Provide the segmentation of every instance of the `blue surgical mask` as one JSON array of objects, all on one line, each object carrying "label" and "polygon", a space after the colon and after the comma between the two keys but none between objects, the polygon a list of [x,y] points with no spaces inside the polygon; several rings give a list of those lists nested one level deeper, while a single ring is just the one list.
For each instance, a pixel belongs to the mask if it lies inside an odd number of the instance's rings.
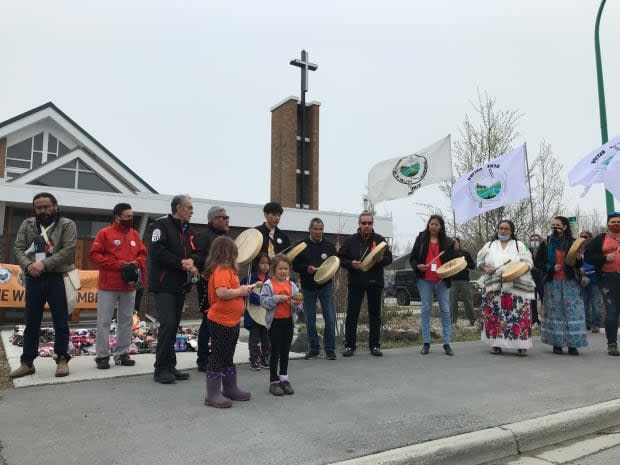
[{"label": "blue surgical mask", "polygon": [[498,234],[498,239],[503,242],[507,241],[511,238],[510,237],[509,235],[504,235]]}]

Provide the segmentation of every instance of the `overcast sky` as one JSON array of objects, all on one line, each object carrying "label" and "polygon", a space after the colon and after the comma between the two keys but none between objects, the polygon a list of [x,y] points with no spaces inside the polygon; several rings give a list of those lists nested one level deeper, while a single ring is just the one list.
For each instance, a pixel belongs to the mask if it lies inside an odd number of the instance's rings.
[{"label": "overcast sky", "polygon": [[[369,169],[378,162],[423,148],[449,133],[456,139],[465,114],[471,113],[477,87],[497,99],[498,107],[523,112],[518,128],[532,160],[543,137],[568,171],[581,157],[601,144],[593,40],[598,0],[338,1],[200,1],[109,0],[105,2],[3,0],[1,10],[0,120],[4,120],[51,100],[160,193],[188,192],[195,197],[262,204],[269,200],[270,108],[290,95],[299,95],[299,69],[288,65],[305,48],[320,69],[310,74],[308,100],[320,101],[320,210],[360,212]],[[620,133],[620,1],[608,1],[600,25],[610,138]],[[393,214],[395,239],[406,244],[425,226],[426,212],[417,202],[430,202],[448,208],[435,186],[428,186],[411,198],[379,204],[377,212]],[[567,188],[568,217],[579,204],[583,210],[605,209],[603,188],[595,186],[583,200],[578,198],[582,188]]]}]

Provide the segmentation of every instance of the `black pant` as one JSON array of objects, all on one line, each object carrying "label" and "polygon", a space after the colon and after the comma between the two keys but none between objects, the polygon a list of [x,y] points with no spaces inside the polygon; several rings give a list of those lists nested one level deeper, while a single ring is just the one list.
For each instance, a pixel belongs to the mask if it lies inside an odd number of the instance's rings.
[{"label": "black pant", "polygon": [[240,330],[239,326],[229,327],[219,324],[210,320],[207,321],[212,340],[212,352],[208,361],[207,370],[211,372],[222,372],[225,368],[234,367],[234,354]]},{"label": "black pant", "polygon": [[600,287],[605,305],[606,312],[605,331],[608,343],[617,343],[618,325],[618,320],[620,312],[620,273],[616,272],[603,272]]},{"label": "black pant", "polygon": [[250,361],[253,362],[265,361],[270,355],[270,342],[267,330],[264,326],[253,322],[249,332],[249,351]]},{"label": "black pant", "polygon": [[279,364],[279,375],[287,375],[290,348],[292,341],[294,329],[293,325],[292,318],[282,318],[280,319],[274,319],[268,332],[271,344],[270,373],[270,382],[279,381],[278,370],[278,362]]},{"label": "black pant", "polygon": [[202,321],[198,333],[197,363],[207,363],[209,359],[209,340],[211,336],[207,317],[203,312]]},{"label": "black pant", "polygon": [[357,329],[360,311],[364,295],[366,292],[367,299],[369,328],[369,347],[379,347],[381,320],[381,304],[383,288],[379,286],[375,286],[371,285],[364,287],[353,286],[349,285],[348,289],[347,308],[347,312],[345,324],[345,347],[355,350],[356,346]]},{"label": "black pant", "polygon": [[177,333],[185,300],[185,293],[180,293],[176,294],[164,292],[158,292],[154,294],[155,305],[158,315],[159,324],[156,354],[156,358],[154,366],[156,375],[161,371],[176,367],[176,354],[174,348]]}]

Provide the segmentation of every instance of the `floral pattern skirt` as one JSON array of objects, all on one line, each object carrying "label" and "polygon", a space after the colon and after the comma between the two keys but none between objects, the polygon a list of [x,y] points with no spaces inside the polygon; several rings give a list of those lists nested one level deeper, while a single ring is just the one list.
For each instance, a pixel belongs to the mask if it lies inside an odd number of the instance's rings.
[{"label": "floral pattern skirt", "polygon": [[579,284],[573,280],[553,280],[544,284],[544,300],[543,309],[544,317],[541,327],[541,341],[545,344],[562,347],[583,347],[588,346],[584,307]]},{"label": "floral pattern skirt", "polygon": [[532,346],[531,335],[531,323],[530,300],[504,292],[500,293],[490,292],[483,296],[482,309],[483,327],[481,333],[481,340],[492,347],[498,347],[518,349],[527,349]]}]

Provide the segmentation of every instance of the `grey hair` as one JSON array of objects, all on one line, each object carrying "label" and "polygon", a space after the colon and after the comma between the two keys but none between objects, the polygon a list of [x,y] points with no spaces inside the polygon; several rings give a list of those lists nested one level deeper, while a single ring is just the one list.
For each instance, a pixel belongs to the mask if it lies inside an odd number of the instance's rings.
[{"label": "grey hair", "polygon": [[218,206],[212,206],[208,211],[207,218],[209,223],[211,223],[215,217],[226,211],[224,207]]},{"label": "grey hair", "polygon": [[171,205],[171,210],[172,214],[176,214],[176,207],[183,204],[186,200],[191,200],[191,197],[187,194],[178,194],[180,195],[176,195],[172,198]]},{"label": "grey hair", "polygon": [[313,224],[320,224],[324,225],[324,223],[321,218],[315,217],[311,219],[309,225],[309,229],[311,228]]}]

